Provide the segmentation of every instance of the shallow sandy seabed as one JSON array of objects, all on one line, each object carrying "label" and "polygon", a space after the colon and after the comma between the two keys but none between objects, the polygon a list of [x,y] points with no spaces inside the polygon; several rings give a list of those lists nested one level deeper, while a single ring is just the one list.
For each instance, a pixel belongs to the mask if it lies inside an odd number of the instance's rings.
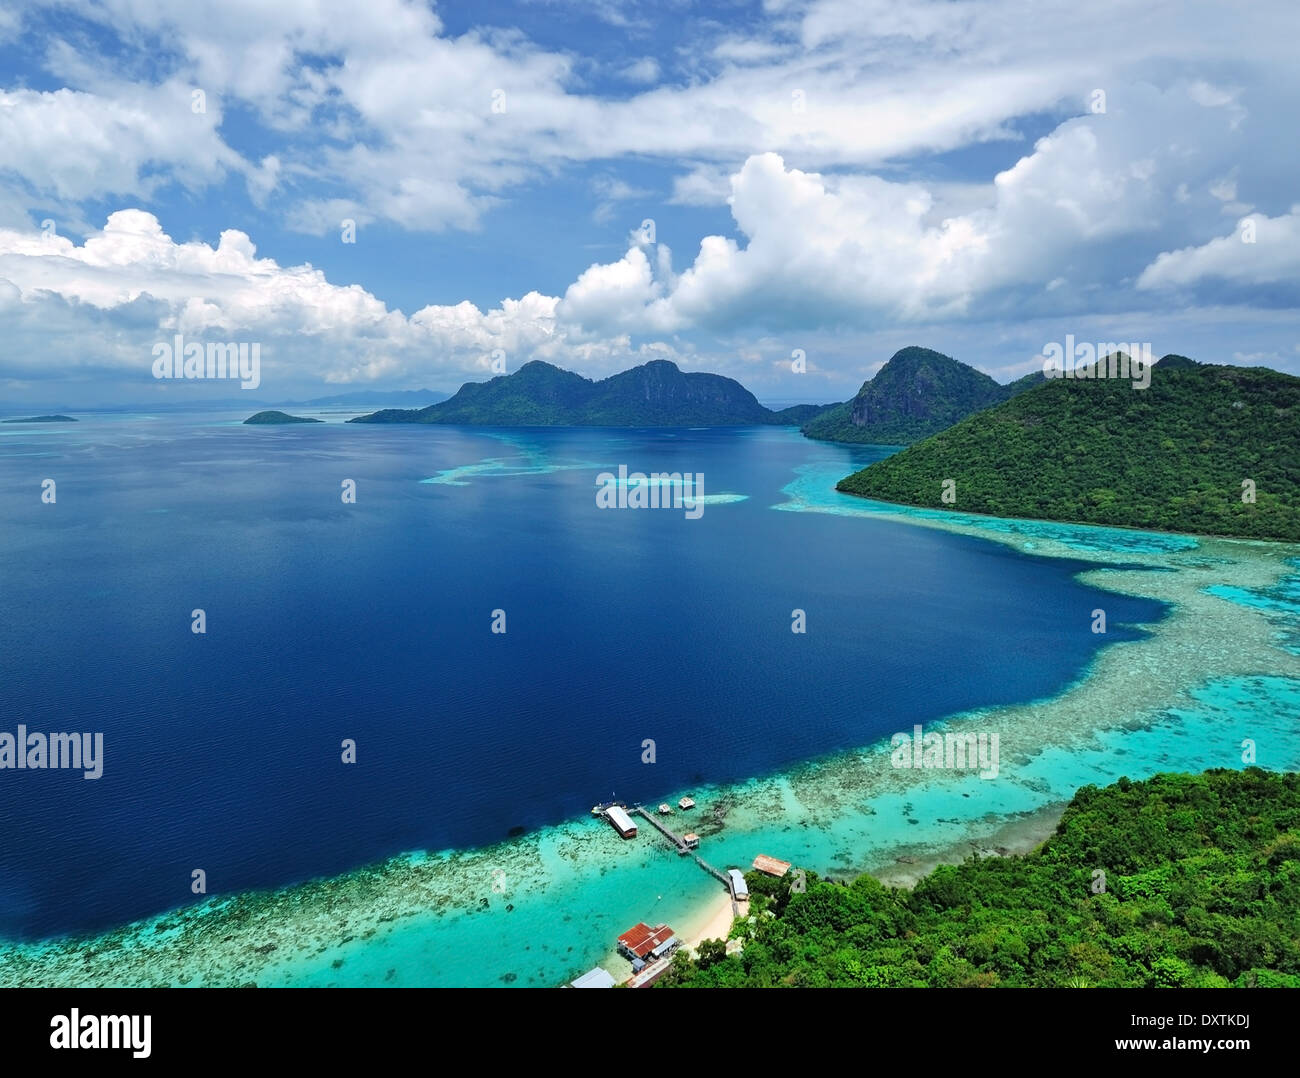
[{"label": "shallow sandy seabed", "polygon": [[[1162,600],[1173,607],[1146,639],[1107,647],[1078,681],[1051,699],[953,716],[966,729],[1000,736],[1000,774],[987,781],[970,772],[895,769],[886,742],[734,786],[691,790],[700,808],[672,819],[702,835],[701,853],[716,866],[746,866],[762,851],[839,879],[868,870],[890,884],[908,885],[940,861],[1033,849],[1050,831],[1077,786],[1167,771],[1242,766],[1242,740],[1255,741],[1261,767],[1300,769],[1299,546],[976,518],[861,501],[827,491],[830,464],[802,472],[777,509],[878,517],[1004,542],[1030,554],[1094,562],[1080,578],[1101,588]],[[606,825],[589,819],[558,825],[487,849],[410,854],[337,877],[266,892],[219,897],[95,937],[0,948],[0,985],[492,985],[555,985],[599,963],[621,978],[628,966],[610,950],[619,932],[638,920],[670,920],[685,938],[699,935],[718,911],[721,887],[687,858],[680,858],[646,826],[634,842],[620,842]]]}]

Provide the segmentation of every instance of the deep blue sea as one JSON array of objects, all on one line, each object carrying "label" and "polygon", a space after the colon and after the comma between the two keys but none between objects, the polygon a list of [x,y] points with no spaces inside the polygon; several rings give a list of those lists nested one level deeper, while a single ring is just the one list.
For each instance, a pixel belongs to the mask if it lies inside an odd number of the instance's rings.
[{"label": "deep blue sea", "polygon": [[[406,850],[475,846],[587,812],[598,799],[657,800],[674,789],[753,776],[967,709],[1046,697],[1076,679],[1101,645],[1142,635],[1123,625],[1159,619],[1162,606],[1081,586],[1074,563],[1023,556],[1001,545],[882,520],[772,511],[801,465],[842,458],[844,474],[887,451],[809,443],[790,430],[536,431],[370,426],[248,427],[213,415],[85,417],[73,427],[0,427],[0,730],[102,731],[104,777],[88,782],[76,771],[0,770],[0,935],[30,938],[103,928],[192,902],[191,870],[204,869],[209,894],[277,885],[338,872]],[[679,510],[599,510],[595,476],[623,464],[634,470],[703,473],[705,493],[745,497],[706,505],[698,520]],[[1094,608],[1106,609],[1108,634],[1091,632]],[[343,739],[356,739],[357,763],[341,763]],[[41,503],[44,478],[57,481],[57,503]],[[341,502],[342,480],[356,481],[356,504]],[[206,612],[206,634],[190,631],[194,609]],[[805,611],[807,633],[791,632],[793,610]],[[493,610],[505,611],[506,633],[492,633]],[[642,763],[644,740],[655,741],[655,763]]]}]

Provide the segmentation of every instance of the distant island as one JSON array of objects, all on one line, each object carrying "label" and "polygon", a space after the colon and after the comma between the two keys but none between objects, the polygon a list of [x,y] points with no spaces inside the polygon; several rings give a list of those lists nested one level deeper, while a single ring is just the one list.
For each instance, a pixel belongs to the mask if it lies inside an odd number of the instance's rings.
[{"label": "distant island", "polygon": [[243,421],[245,425],[276,425],[314,423],[322,423],[320,419],[293,416],[280,411],[272,410],[267,410],[256,413]]},{"label": "distant island", "polygon": [[12,419],[1,421],[10,424],[29,423],[47,423],[78,422],[75,418],[64,415],[45,415],[36,417]]},{"label": "distant island", "polygon": [[1160,774],[1140,783],[1121,777],[1113,786],[1079,788],[1047,843],[1026,856],[975,858],[937,868],[910,890],[885,887],[869,875],[835,885],[806,870],[798,894],[789,881],[754,871],[746,874],[753,914],[732,929],[744,950],[731,954],[721,939],[703,942],[694,961],[682,950],[655,987],[1300,987],[1300,890],[1295,885],[1300,795],[1300,775],[1271,773],[1254,767],[1242,771],[1212,770],[1200,775]]},{"label": "distant island", "polygon": [[1040,371],[1005,385],[968,365],[936,351],[911,345],[896,352],[851,401],[828,408],[803,426],[803,432],[809,439],[881,445],[909,445],[952,426],[962,419],[1001,402],[1046,380]]},{"label": "distant island", "polygon": [[538,360],[524,364],[518,371],[480,383],[467,383],[449,400],[416,410],[386,409],[348,421],[356,423],[411,423],[505,426],[704,427],[768,425],[799,426],[829,406],[799,405],[777,411],[765,408],[744,386],[732,379],[711,373],[683,372],[671,361],[655,360],[597,382]]},{"label": "distant island", "polygon": [[[423,388],[411,390],[355,390],[329,396],[298,400],[240,397],[195,398],[187,394],[174,395],[169,399],[142,400],[110,405],[96,403],[90,406],[63,401],[44,402],[39,406],[109,414],[243,410],[251,404],[274,405],[277,409],[335,407],[349,411],[360,411],[388,406],[416,407],[446,400],[448,393]],[[74,421],[65,416],[53,416],[30,420],[16,420],[11,422],[27,422],[53,420]]]},{"label": "distant island", "polygon": [[[879,500],[983,514],[1262,539],[1300,540],[1300,378],[1265,368],[1201,364],[1182,356],[1165,356],[1153,367],[1145,390],[1122,378],[1050,379],[838,482],[838,490]],[[942,501],[945,480],[953,480],[953,501]]]}]

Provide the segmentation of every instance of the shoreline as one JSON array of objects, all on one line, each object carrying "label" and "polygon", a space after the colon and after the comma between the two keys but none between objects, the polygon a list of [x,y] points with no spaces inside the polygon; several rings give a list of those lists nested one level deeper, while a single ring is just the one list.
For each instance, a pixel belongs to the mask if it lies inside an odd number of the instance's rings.
[{"label": "shoreline", "polygon": [[1097,528],[1148,536],[1165,536],[1203,541],[1208,540],[1219,540],[1296,546],[1298,541],[1281,537],[1245,536],[1222,533],[1208,534],[1144,528],[1134,525],[1013,516],[1002,516],[970,510],[947,510],[932,506],[893,501],[840,489],[837,483],[835,490],[840,495],[885,507],[885,513],[904,511],[922,511],[941,514],[947,513],[989,521],[1012,522],[1040,525],[1057,525],[1073,528]]},{"label": "shoreline", "polygon": [[[960,773],[891,770],[887,745],[878,744],[802,763],[783,772],[697,794],[717,823],[700,829],[709,861],[747,866],[756,852],[769,853],[839,879],[867,872],[891,886],[911,886],[937,864],[1034,848],[1054,831],[1068,788],[1170,770],[1233,765],[1242,731],[1284,749],[1262,765],[1287,770],[1300,766],[1300,697],[1281,695],[1300,685],[1300,655],[1278,644],[1278,621],[1300,626],[1295,616],[1211,594],[1211,586],[1257,595],[1296,575],[1297,544],[1209,537],[1169,545],[1159,534],[1125,530],[1108,546],[1105,526],[988,518],[982,522],[930,518],[895,506],[874,510],[857,496],[822,490],[820,503],[802,501],[787,488],[791,500],[774,508],[875,517],[992,539],[1025,553],[1094,563],[1077,574],[1100,588],[1167,601],[1172,608],[1146,639],[1110,645],[1070,684],[1048,699],[949,716],[931,727],[970,722],[1002,734],[1004,780],[988,782]],[[551,969],[588,969],[622,929],[647,917],[682,925],[692,947],[719,930],[722,899],[715,882],[655,843],[611,844],[608,828],[578,820],[488,848],[407,855],[336,877],[271,891],[223,896],[90,937],[0,946],[0,984],[350,984],[406,983],[559,983]],[[528,917],[548,924],[557,910],[576,923],[561,954],[521,958],[499,974],[482,951],[516,947]],[[465,950],[460,967],[447,963],[437,950],[444,939]],[[490,885],[500,865],[510,877],[510,891],[497,895]]]},{"label": "shoreline", "polygon": [[959,864],[972,855],[982,858],[1024,855],[1039,849],[1053,834],[1069,802],[1059,802],[1028,814],[1023,818],[1008,821],[983,835],[968,839],[940,850],[907,852],[898,855],[892,864],[882,865],[866,872],[886,886],[910,889],[939,866]]},{"label": "shoreline", "polygon": [[727,940],[735,921],[732,899],[728,893],[722,891],[700,909],[700,915],[704,918],[703,922],[682,933],[682,947],[694,955],[703,941],[709,939]]},{"label": "shoreline", "polygon": [[[940,849],[921,850],[904,847],[892,861],[869,867],[864,871],[885,886],[909,890],[940,865],[957,865],[973,855],[981,858],[1025,855],[1039,849],[1054,833],[1068,803],[1063,801],[1028,814],[1024,818],[1007,821],[984,833],[978,834]],[[695,908],[685,923],[699,925],[683,935],[683,947],[694,956],[702,940],[714,938],[727,939],[735,922],[732,903],[729,895],[721,894]]]}]

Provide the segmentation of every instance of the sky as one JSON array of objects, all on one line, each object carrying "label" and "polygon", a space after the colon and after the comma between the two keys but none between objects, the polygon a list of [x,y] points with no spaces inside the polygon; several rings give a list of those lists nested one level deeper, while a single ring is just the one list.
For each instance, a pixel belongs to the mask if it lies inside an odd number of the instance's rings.
[{"label": "sky", "polygon": [[[237,395],[282,400],[359,390],[454,389],[539,359],[596,379],[656,358],[737,378],[764,401],[829,401],[847,399],[898,349],[914,343],[942,351],[1006,381],[1038,368],[1051,341],[1132,341],[1209,362],[1265,365],[1300,375],[1300,194],[1295,107],[1300,98],[1300,7],[1287,0],[1234,3],[1023,0],[782,0],[710,3],[561,0],[435,4],[405,0],[230,0],[203,6],[164,0],[77,0],[31,4],[0,0],[0,401],[99,404]],[[183,341],[258,344],[262,362],[258,389],[154,378],[155,345]]]}]

